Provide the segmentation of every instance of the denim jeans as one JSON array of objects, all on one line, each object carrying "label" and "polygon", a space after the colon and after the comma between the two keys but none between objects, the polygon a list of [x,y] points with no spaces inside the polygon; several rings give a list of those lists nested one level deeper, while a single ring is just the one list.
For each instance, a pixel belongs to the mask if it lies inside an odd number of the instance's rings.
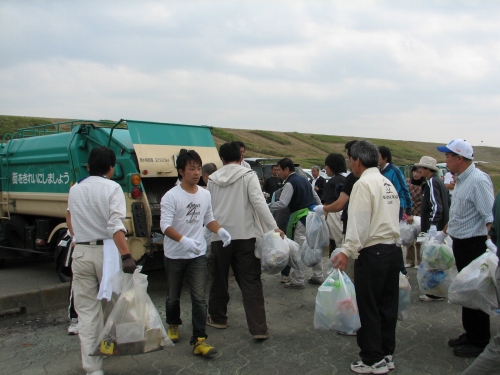
[{"label": "denim jeans", "polygon": [[164,260],[167,283],[166,306],[166,324],[181,325],[182,321],[180,317],[180,296],[184,278],[186,275],[189,284],[192,304],[192,318],[193,334],[190,341],[191,344],[195,343],[199,337],[207,337],[205,332],[207,313],[207,305],[205,297],[205,285],[207,274],[207,260],[205,255],[190,259],[173,259],[165,257]]}]

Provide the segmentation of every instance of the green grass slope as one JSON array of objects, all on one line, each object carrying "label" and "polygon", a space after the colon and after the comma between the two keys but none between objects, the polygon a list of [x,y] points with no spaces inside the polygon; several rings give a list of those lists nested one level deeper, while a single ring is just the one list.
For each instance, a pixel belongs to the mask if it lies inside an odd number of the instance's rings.
[{"label": "green grass slope", "polygon": [[[344,153],[344,145],[347,141],[361,138],[355,137],[311,134],[305,133],[264,131],[245,129],[213,128],[213,134],[217,147],[225,142],[235,140],[242,140],[247,146],[247,157],[289,157],[305,168],[309,168],[313,165],[324,166],[324,160],[329,152]],[[413,164],[419,161],[420,157],[425,155],[434,157],[439,162],[444,162],[444,155],[436,150],[437,143],[432,143],[398,140],[368,139],[379,146],[383,145],[389,147],[393,155],[393,160],[396,165]],[[492,177],[496,193],[500,188],[500,148],[480,146],[474,146],[475,160],[490,162],[486,164],[476,165]],[[14,116],[0,116],[0,137],[3,138],[8,133],[12,133],[20,128],[50,123],[65,121],[64,119],[50,118],[41,118]]]}]

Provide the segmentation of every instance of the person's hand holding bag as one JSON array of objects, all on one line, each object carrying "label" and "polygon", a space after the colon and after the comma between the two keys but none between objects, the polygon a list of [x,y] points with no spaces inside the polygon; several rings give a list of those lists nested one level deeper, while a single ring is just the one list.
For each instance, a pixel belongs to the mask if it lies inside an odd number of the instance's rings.
[{"label": "person's hand holding bag", "polygon": [[220,237],[223,243],[223,247],[227,247],[231,242],[231,236],[228,231],[223,228],[220,228],[217,233]]},{"label": "person's hand holding bag", "polygon": [[124,273],[133,274],[135,271],[136,267],[136,263],[134,259],[132,258],[131,254],[126,254],[121,256],[122,262],[122,269]]}]

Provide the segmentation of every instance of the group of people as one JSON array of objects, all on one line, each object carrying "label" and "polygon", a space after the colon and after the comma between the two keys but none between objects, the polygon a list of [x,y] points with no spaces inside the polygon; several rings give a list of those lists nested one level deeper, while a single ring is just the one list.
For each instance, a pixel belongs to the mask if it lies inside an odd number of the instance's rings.
[{"label": "group of people", "polygon": [[[167,283],[166,310],[167,334],[174,343],[180,340],[180,297],[184,276],[188,280],[192,304],[192,334],[190,338],[194,355],[209,356],[218,351],[207,342],[206,325],[222,330],[228,328],[228,278],[231,267],[241,292],[248,328],[254,340],[268,339],[260,261],[254,254],[256,240],[270,230],[302,244],[306,231],[306,217],[310,214],[325,216],[330,234],[330,249],[341,248],[341,252],[331,259],[335,267],[348,273],[355,285],[361,327],[356,333],[361,358],[350,366],[355,373],[385,373],[395,368],[394,358],[400,272],[406,271],[399,239],[399,222],[405,216],[409,223],[418,212],[422,218],[422,230],[442,241],[447,234],[451,236],[458,271],[484,252],[487,236],[498,242],[500,214],[493,219],[493,187],[489,177],[474,167],[472,146],[463,140],[455,140],[437,149],[445,154],[448,167],[456,176],[453,199],[448,210],[447,189],[436,175],[436,160],[426,156],[422,157],[408,184],[392,162],[390,150],[362,140],[348,142],[345,146],[347,158],[340,154],[329,154],[325,161],[325,171],[331,177],[324,185],[315,177],[313,183],[296,174],[293,161],[288,158],[281,159],[273,169],[275,200],[266,202],[257,176],[243,160],[245,146],[237,142],[227,142],[218,149],[223,168],[203,163],[196,151],[182,150],[177,159],[179,184],[167,192],[161,200],[161,229],[164,236],[164,260]],[[68,223],[76,245],[73,255],[73,290],[79,319],[83,366],[88,374],[102,375],[102,357],[89,357],[90,352],[102,327],[102,311],[97,296],[102,275],[102,239],[113,239],[121,255],[123,272],[133,273],[136,265],[129,253],[125,239],[125,203],[118,184],[110,180],[116,160],[111,149],[100,147],[91,151],[88,166],[90,177],[71,187],[68,208]],[[472,366],[498,365],[491,353],[498,355],[499,337],[485,350],[490,338],[489,316],[481,311],[462,308],[462,321],[465,333],[447,342],[458,356],[472,357],[484,352]],[[289,274],[281,276],[287,289],[303,289],[306,281],[303,271],[293,269]],[[205,297],[207,273],[207,241],[211,246],[210,265],[211,281],[208,304]],[[323,282],[322,264],[318,262],[308,283],[319,284]],[[287,211],[285,225],[280,227],[272,213]],[[207,189],[198,184],[202,177]],[[427,181],[419,183],[419,173]],[[346,160],[352,173],[347,175]]]}]

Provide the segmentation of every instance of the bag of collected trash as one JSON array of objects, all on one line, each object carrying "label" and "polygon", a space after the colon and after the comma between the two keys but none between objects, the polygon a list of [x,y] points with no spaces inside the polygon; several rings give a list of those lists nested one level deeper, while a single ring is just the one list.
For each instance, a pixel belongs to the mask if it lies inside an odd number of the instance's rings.
[{"label": "bag of collected trash", "polygon": [[496,283],[495,273],[498,266],[498,257],[492,251],[488,250],[486,252],[471,262],[471,263],[461,270],[451,284],[448,293],[449,302],[473,309],[481,310],[486,313],[492,315],[495,310],[499,308],[498,303],[496,288],[499,287]]},{"label": "bag of collected trash", "polygon": [[398,314],[398,320],[402,321],[408,319],[409,315],[411,296],[411,286],[408,279],[400,271],[399,280],[399,291]]},{"label": "bag of collected trash", "polygon": [[168,337],[159,314],[147,293],[147,275],[140,273],[141,266],[132,274],[123,274],[123,283],[121,295],[113,308],[99,337],[94,352],[90,355],[99,356],[135,355],[159,350],[166,346],[173,346],[172,341]]},{"label": "bag of collected trash", "polygon": [[432,239],[422,243],[421,247],[422,255],[422,259],[417,272],[417,280],[419,285],[419,289],[424,293],[440,297],[447,297],[449,287],[458,273],[455,264],[454,256],[451,247],[444,243],[440,244]]},{"label": "bag of collected trash", "polygon": [[400,225],[400,233],[401,241],[402,245],[407,246],[411,246],[416,241],[421,228],[420,223],[420,217],[414,215],[414,220],[412,224],[408,224],[406,220],[401,221],[399,225]]},{"label": "bag of collected trash", "polygon": [[321,262],[323,249],[321,247],[317,248],[311,248],[308,243],[307,240],[304,239],[301,249],[301,259],[305,266],[307,267],[311,267],[315,265],[320,262]]},{"label": "bag of collected trash", "polygon": [[313,249],[323,248],[329,244],[329,232],[327,224],[323,216],[319,216],[311,212],[306,218],[306,237],[309,247]]},{"label": "bag of collected trash", "polygon": [[326,279],[318,289],[315,306],[314,321],[314,329],[334,330],[344,332],[352,332],[360,328],[361,324],[360,322],[355,290],[354,286],[349,277],[342,271],[335,269]]},{"label": "bag of collected trash", "polygon": [[296,242],[292,240],[285,236],[285,241],[288,245],[289,249],[289,258],[288,265],[292,268],[298,270],[304,269],[305,267],[304,263],[302,262],[300,249],[300,245]]},{"label": "bag of collected trash", "polygon": [[262,250],[261,259],[261,268],[262,272],[270,275],[279,273],[288,264],[289,258],[289,246],[287,242],[283,240],[278,232],[271,230],[264,235],[260,244]]}]

